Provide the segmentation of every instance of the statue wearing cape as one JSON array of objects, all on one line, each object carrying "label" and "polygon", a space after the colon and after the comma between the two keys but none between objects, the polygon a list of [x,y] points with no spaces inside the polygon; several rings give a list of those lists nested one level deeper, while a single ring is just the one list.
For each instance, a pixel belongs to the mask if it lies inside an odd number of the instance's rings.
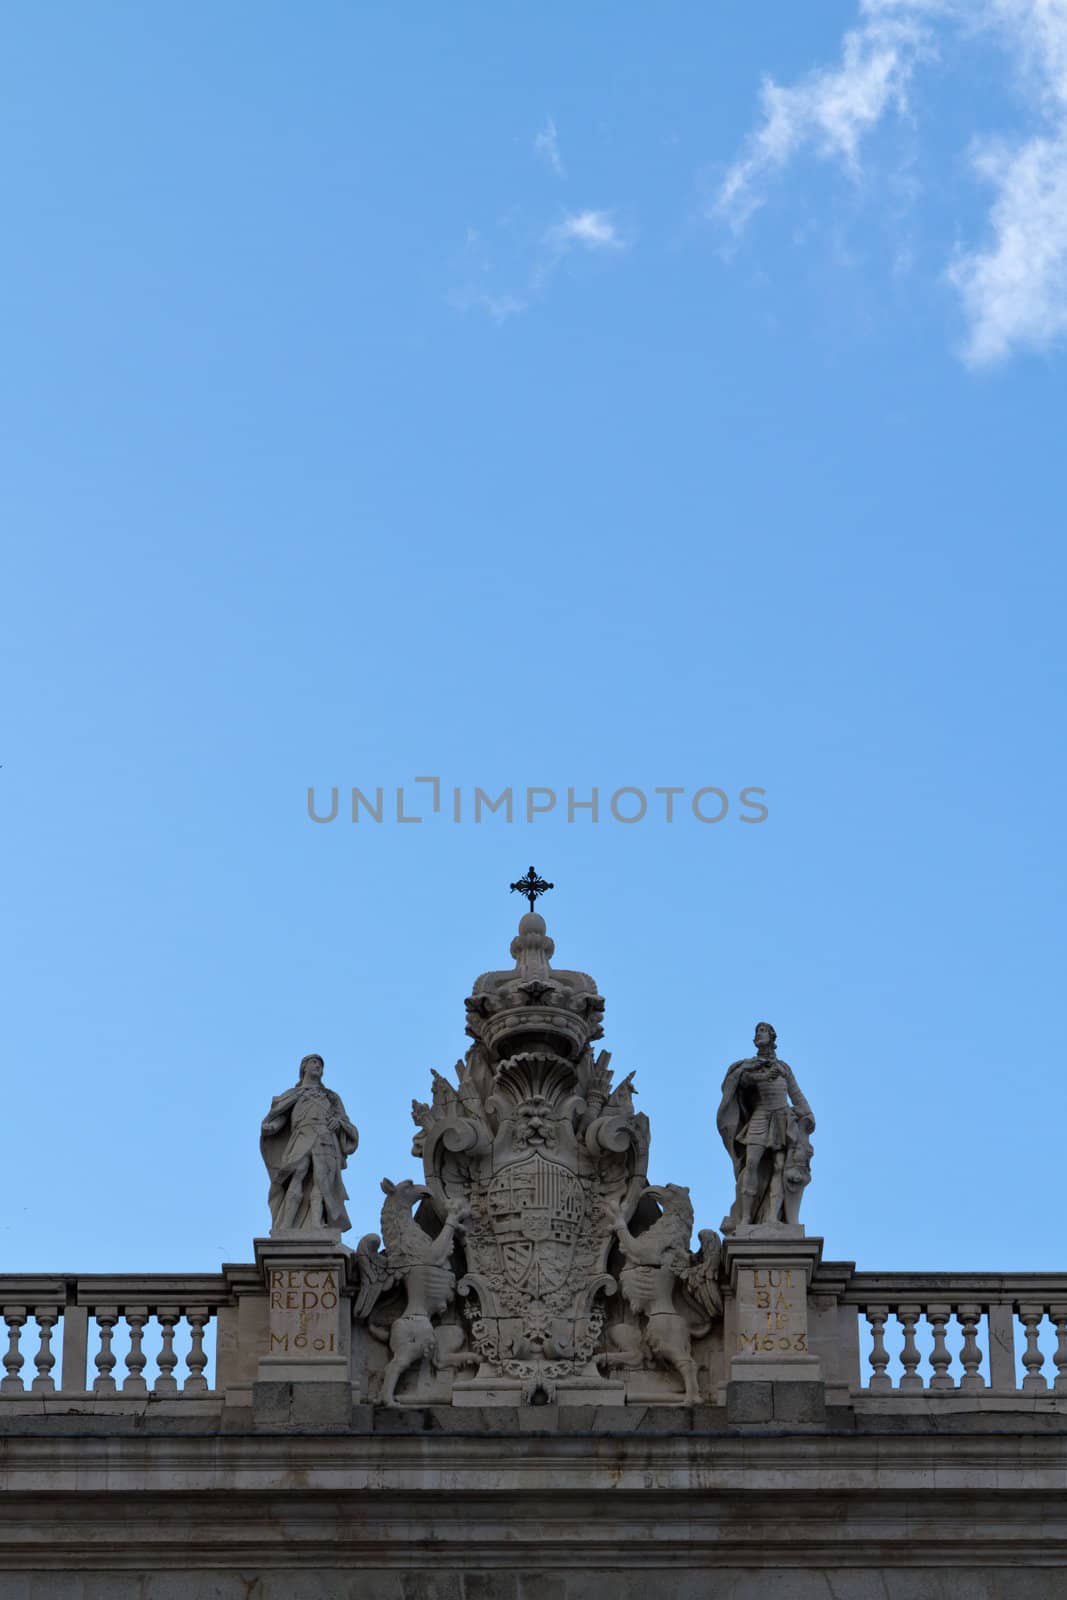
[{"label": "statue wearing cape", "polygon": [[272,1099],[271,1108],[261,1127],[261,1152],[271,1180],[268,1200],[274,1230],[326,1228],[343,1232],[351,1226],[345,1203],[347,1196],[341,1173],[358,1145],[358,1131],[348,1118],[339,1095],[321,1084],[321,1061],[317,1056],[302,1061],[299,1084]]},{"label": "statue wearing cape", "polygon": [[[789,1065],[776,1057],[771,1043],[769,1054],[738,1060],[729,1067],[722,1086],[722,1098],[717,1117],[717,1127],[732,1162],[737,1186],[734,1203],[722,1226],[729,1233],[741,1222],[745,1199],[750,1200],[750,1221],[757,1223],[779,1224],[783,1219],[782,1173],[791,1149],[801,1142],[801,1128],[814,1129],[814,1117]],[[750,1157],[749,1144],[761,1151],[755,1175],[755,1186],[748,1195],[742,1195]],[[777,1077],[780,1082],[779,1093],[766,1097],[763,1085]]]}]

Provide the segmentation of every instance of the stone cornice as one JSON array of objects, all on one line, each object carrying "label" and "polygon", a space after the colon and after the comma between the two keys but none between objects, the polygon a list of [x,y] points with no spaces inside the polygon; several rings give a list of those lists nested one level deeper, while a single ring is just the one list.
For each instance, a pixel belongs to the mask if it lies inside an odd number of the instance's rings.
[{"label": "stone cornice", "polygon": [[621,1570],[854,1567],[983,1569],[992,1566],[1061,1566],[1067,1558],[1067,1442],[1062,1438],[917,1438],[669,1436],[537,1436],[512,1432],[491,1437],[374,1436],[8,1439],[0,1444],[0,1571],[100,1571],[332,1569]]}]

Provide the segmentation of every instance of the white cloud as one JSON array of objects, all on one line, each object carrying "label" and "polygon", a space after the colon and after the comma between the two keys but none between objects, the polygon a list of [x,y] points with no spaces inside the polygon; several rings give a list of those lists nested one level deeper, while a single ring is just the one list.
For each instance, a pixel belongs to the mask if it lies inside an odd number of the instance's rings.
[{"label": "white cloud", "polygon": [[533,144],[535,154],[544,161],[558,177],[565,177],[565,170],[560,153],[556,126],[553,118],[548,116],[544,127],[535,137]]},{"label": "white cloud", "polygon": [[960,296],[970,327],[963,355],[973,365],[987,365],[1003,359],[1018,345],[1041,349],[1056,343],[1067,331],[1067,127],[1055,138],[1037,137],[1015,149],[992,145],[977,153],[974,162],[977,172],[995,186],[996,196],[990,214],[994,240],[988,249],[960,253],[947,274]]},{"label": "white cloud", "polygon": [[[620,257],[631,243],[616,222],[611,211],[604,209],[564,210],[551,225],[545,216],[531,217],[520,204],[512,204],[500,215],[488,233],[469,227],[458,265],[461,277],[446,299],[459,311],[480,311],[500,325],[544,300],[568,257],[583,253]],[[560,178],[566,177],[555,121],[550,115],[533,140],[533,151]]]},{"label": "white cloud", "polygon": [[937,53],[934,23],[996,34],[1022,71],[1031,126],[1015,143],[977,139],[972,163],[977,175],[995,189],[989,217],[992,240],[981,248],[960,248],[946,275],[958,294],[968,325],[963,357],[974,366],[996,362],[1020,347],[1045,348],[1067,335],[1067,0],[861,0],[859,25],[844,35],[840,66],[816,70],[793,85],[763,84],[763,119],[719,188],[712,210],[738,233],[764,200],[769,179],[807,146],[821,157],[836,159],[854,176],[859,176],[862,141],[892,112],[906,113],[917,66]]},{"label": "white cloud", "polygon": [[840,67],[816,70],[790,88],[766,78],[762,87],[763,120],[738,161],[731,166],[717,196],[714,209],[739,231],[763,201],[763,188],[770,173],[782,167],[807,143],[822,157],[837,158],[856,176],[859,171],[858,155],[861,142],[890,109],[906,112],[909,83],[919,59],[931,50],[931,34],[919,18],[871,14],[861,27],[844,34]]},{"label": "white cloud", "polygon": [[[467,232],[463,261],[466,283],[447,297],[459,311],[480,310],[499,324],[526,310],[547,292],[549,285],[567,255],[577,249],[593,252],[622,252],[627,245],[607,210],[590,210],[566,214],[563,220],[545,230],[522,237],[513,217],[502,219],[497,231],[498,249],[510,244],[501,270],[481,232],[471,228]],[[502,278],[508,287],[498,287]]]},{"label": "white cloud", "polygon": [[579,213],[568,214],[563,221],[549,229],[544,240],[553,249],[563,252],[578,244],[588,250],[611,249],[621,249],[625,244],[607,211],[587,210]]}]

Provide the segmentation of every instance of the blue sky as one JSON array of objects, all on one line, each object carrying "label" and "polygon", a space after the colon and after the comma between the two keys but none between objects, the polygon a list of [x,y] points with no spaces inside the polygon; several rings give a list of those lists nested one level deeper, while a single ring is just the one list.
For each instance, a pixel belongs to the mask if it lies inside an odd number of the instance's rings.
[{"label": "blue sky", "polygon": [[[652,1178],[690,1184],[700,1225],[719,1223],[732,1185],[713,1122],[722,1074],[766,1015],[819,1118],[806,1219],[832,1256],[872,1267],[1055,1267],[1061,1260],[1060,1131],[1067,1111],[1057,1014],[1063,974],[1063,337],[1067,327],[1067,2],[1057,0],[635,5],[99,5],[7,10],[0,73],[0,179],[4,201],[0,461],[3,556],[3,1054],[8,1127],[0,1242],[4,1270],[201,1270],[247,1258],[268,1217],[257,1125],[306,1052],[318,1049],[363,1138],[348,1174],[356,1234],[376,1224],[380,1176],[411,1176],[409,1105],[464,1049],[462,1002],[478,972],[503,964],[520,907],[506,886],[532,862],[558,885],[545,907],[561,963],[591,971],[607,996],[606,1041],[653,1121]],[[469,817],[474,789],[550,787],[560,803],[533,821]],[[345,820],[350,788],[404,790],[419,824]],[[641,823],[614,822],[608,798],[625,785],[651,797]],[[731,798],[722,823],[699,823],[689,798],[709,786]],[[306,802],[339,786],[339,820],[316,826]],[[766,790],[767,821],[741,822],[742,787]],[[654,789],[686,790],[671,824]],[[596,785],[603,813],[565,812]]]}]

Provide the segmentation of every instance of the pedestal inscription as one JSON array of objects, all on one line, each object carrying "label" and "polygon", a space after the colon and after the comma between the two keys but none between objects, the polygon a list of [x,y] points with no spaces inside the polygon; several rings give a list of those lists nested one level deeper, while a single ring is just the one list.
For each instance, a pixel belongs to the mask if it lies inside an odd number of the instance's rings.
[{"label": "pedestal inscription", "polygon": [[723,1245],[723,1260],[733,1293],[726,1324],[726,1346],[729,1359],[728,1382],[821,1381],[821,1363],[810,1347],[808,1333],[808,1287],[822,1251],[822,1239],[782,1240],[774,1229],[753,1228],[742,1238],[728,1236]]},{"label": "pedestal inscription", "polygon": [[268,1278],[270,1312],[267,1354],[309,1359],[338,1355],[338,1309],[340,1298],[337,1271],[326,1267],[278,1267],[269,1269]]},{"label": "pedestal inscription", "polygon": [[353,1286],[350,1253],[341,1246],[305,1237],[298,1245],[272,1238],[256,1240],[256,1256],[267,1291],[268,1319],[258,1365],[258,1380],[288,1382],[346,1381],[350,1372],[350,1302]]},{"label": "pedestal inscription", "polygon": [[736,1289],[736,1333],[734,1354],[777,1357],[789,1354],[808,1354],[807,1334],[806,1273],[794,1267],[738,1267]]}]

